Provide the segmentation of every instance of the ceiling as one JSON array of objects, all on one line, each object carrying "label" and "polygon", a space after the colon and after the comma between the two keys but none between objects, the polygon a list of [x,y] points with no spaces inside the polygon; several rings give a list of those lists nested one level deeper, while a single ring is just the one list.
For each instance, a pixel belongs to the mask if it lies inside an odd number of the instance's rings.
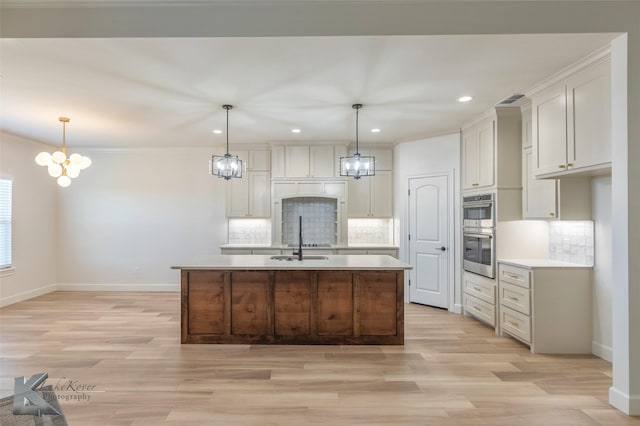
[{"label": "ceiling", "polygon": [[[224,104],[231,104],[229,137],[231,145],[275,141],[346,141],[355,139],[355,111],[350,107],[354,103],[365,104],[360,113],[360,142],[379,143],[407,141],[454,130],[512,94],[525,91],[545,78],[612,41],[613,34],[557,35],[313,37],[207,38],[11,39],[1,39],[1,130],[54,145],[61,143],[60,115],[72,118],[67,127],[67,145],[104,148],[147,147],[203,147],[224,144],[226,134],[213,134],[214,129],[225,130]],[[461,95],[471,95],[474,99],[466,104],[455,101]],[[297,135],[290,131],[296,127],[302,130]],[[370,133],[373,127],[381,129],[380,133]]]}]

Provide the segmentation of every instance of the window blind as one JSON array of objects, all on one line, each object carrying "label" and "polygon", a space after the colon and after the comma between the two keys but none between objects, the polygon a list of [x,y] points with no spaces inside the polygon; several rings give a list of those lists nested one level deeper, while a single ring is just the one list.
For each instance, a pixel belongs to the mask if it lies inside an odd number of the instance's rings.
[{"label": "window blind", "polygon": [[12,181],[8,179],[0,179],[0,269],[5,269],[10,267],[12,263],[12,255],[11,251],[12,243],[12,237],[11,233],[12,229]]}]

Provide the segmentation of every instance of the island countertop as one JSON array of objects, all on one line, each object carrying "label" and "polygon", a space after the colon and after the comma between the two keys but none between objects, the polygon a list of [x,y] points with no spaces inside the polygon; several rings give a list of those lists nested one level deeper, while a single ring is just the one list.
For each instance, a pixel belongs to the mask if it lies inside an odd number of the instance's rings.
[{"label": "island countertop", "polygon": [[326,259],[318,260],[312,259],[299,261],[295,260],[277,260],[268,255],[207,255],[179,265],[172,266],[171,269],[194,270],[371,270],[403,270],[412,269],[412,266],[386,255],[325,255]]}]

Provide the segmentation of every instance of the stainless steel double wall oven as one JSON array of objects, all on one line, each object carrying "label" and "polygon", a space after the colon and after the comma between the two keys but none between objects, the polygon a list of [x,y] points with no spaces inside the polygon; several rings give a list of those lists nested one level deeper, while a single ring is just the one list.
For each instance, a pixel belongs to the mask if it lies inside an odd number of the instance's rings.
[{"label": "stainless steel double wall oven", "polygon": [[484,194],[480,195],[467,196],[463,198],[463,266],[465,271],[471,272],[491,278],[495,278],[495,203],[494,194]]}]

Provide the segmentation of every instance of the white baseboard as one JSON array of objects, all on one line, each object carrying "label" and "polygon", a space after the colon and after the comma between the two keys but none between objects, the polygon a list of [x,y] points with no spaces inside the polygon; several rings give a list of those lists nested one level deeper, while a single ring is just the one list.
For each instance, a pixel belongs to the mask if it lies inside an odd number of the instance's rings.
[{"label": "white baseboard", "polygon": [[180,284],[100,284],[78,283],[57,283],[57,291],[139,291],[162,292],[180,292]]},{"label": "white baseboard", "polygon": [[462,314],[463,312],[463,308],[462,304],[454,304],[450,312],[458,314]]},{"label": "white baseboard", "polygon": [[10,296],[4,298],[0,298],[0,307],[4,307],[13,304],[36,297],[53,292],[57,290],[57,284],[51,284],[49,285],[32,290],[20,293]]},{"label": "white baseboard", "polygon": [[607,361],[612,362],[612,348],[595,341],[592,341],[592,353],[597,356]]},{"label": "white baseboard", "polygon": [[640,416],[640,396],[631,396],[613,387],[609,387],[609,402],[612,406],[630,416]]}]

